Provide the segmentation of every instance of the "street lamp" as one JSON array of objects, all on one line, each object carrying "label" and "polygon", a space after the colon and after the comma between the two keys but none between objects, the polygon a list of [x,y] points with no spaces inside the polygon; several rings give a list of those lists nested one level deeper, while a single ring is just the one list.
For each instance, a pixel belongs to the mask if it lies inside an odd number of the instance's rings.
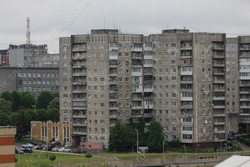
[{"label": "street lamp", "polygon": [[183,145],[185,152],[184,158],[185,158],[184,160],[186,161],[186,146],[184,145]]},{"label": "street lamp", "polygon": [[198,152],[197,148],[199,147],[199,145],[198,143],[196,146],[196,157],[197,155],[197,150]]},{"label": "street lamp", "polygon": [[138,158],[138,147],[139,143],[138,138],[138,131],[139,130],[135,129],[137,133],[137,160]]},{"label": "street lamp", "polygon": [[165,143],[163,139],[163,160],[164,158],[164,151],[165,151],[164,147]]}]

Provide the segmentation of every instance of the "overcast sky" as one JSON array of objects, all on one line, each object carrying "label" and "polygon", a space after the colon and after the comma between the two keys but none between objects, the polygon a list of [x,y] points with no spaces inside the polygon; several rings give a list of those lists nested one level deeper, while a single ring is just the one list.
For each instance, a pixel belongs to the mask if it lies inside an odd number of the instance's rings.
[{"label": "overcast sky", "polygon": [[22,44],[26,42],[26,18],[30,17],[31,42],[34,44],[48,44],[49,53],[58,53],[58,37],[63,36],[69,36],[72,34],[77,34],[90,33],[90,29],[105,28],[120,28],[122,33],[133,33],[146,34],[161,33],[161,29],[174,28],[187,28],[194,32],[225,32],[229,36],[246,35],[250,35],[250,0],[20,0],[0,0],[1,11],[0,18],[0,49],[7,49],[9,44]]}]

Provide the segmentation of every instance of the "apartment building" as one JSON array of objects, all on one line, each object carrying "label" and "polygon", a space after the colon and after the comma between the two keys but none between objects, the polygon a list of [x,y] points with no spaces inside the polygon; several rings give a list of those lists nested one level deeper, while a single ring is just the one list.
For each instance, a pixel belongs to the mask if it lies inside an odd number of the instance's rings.
[{"label": "apartment building", "polygon": [[242,132],[249,132],[250,114],[250,103],[249,99],[250,95],[249,96],[250,90],[250,61],[249,57],[250,49],[250,36],[239,36],[238,39],[238,51],[239,63],[238,61],[239,67],[239,114],[239,130]]},{"label": "apartment building", "polygon": [[102,143],[108,146],[109,134],[110,130],[116,121],[127,123],[131,117],[134,122],[138,122],[139,118],[143,118],[145,122],[145,131],[150,124],[150,121],[154,118],[161,123],[164,128],[166,139],[171,140],[178,138],[184,143],[197,144],[218,142],[222,142],[226,140],[226,115],[225,110],[226,76],[225,67],[226,69],[225,53],[226,35],[218,33],[190,33],[189,30],[163,30],[161,34],[152,34],[148,36],[144,36],[139,34],[122,34],[115,30],[102,29],[100,30],[92,30],[91,34],[75,35],[60,38],[60,61],[59,66],[61,74],[60,83],[60,120],[65,122],[70,121],[73,127],[72,132],[73,144],[81,145],[85,142],[91,143]]},{"label": "apartment building", "polygon": [[227,132],[231,131],[236,132],[240,131],[239,130],[239,102],[240,104],[239,97],[239,89],[240,91],[239,82],[239,68],[238,64],[239,60],[238,51],[239,51],[238,42],[238,37],[233,37],[235,38],[227,38],[226,41],[226,104],[227,124]]}]

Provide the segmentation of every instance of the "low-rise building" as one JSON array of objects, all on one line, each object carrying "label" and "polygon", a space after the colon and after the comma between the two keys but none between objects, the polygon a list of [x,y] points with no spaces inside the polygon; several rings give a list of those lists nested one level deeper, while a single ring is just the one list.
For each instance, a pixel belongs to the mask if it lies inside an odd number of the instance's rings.
[{"label": "low-rise building", "polygon": [[42,140],[47,142],[54,141],[56,142],[57,141],[65,145],[67,144],[68,146],[71,142],[71,136],[70,136],[72,128],[71,123],[67,122],[55,122],[49,121],[45,122],[37,121],[31,121],[31,138],[34,140]]},{"label": "low-rise building", "polygon": [[15,143],[16,127],[4,126],[0,126],[0,167],[15,167]]}]

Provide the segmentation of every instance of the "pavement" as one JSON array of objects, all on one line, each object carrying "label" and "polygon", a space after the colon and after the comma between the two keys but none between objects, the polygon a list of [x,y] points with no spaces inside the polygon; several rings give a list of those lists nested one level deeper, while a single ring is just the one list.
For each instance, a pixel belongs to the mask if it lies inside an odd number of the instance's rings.
[{"label": "pavement", "polygon": [[243,151],[250,151],[250,147],[247,146],[239,142],[238,143],[240,147],[241,147]]}]

